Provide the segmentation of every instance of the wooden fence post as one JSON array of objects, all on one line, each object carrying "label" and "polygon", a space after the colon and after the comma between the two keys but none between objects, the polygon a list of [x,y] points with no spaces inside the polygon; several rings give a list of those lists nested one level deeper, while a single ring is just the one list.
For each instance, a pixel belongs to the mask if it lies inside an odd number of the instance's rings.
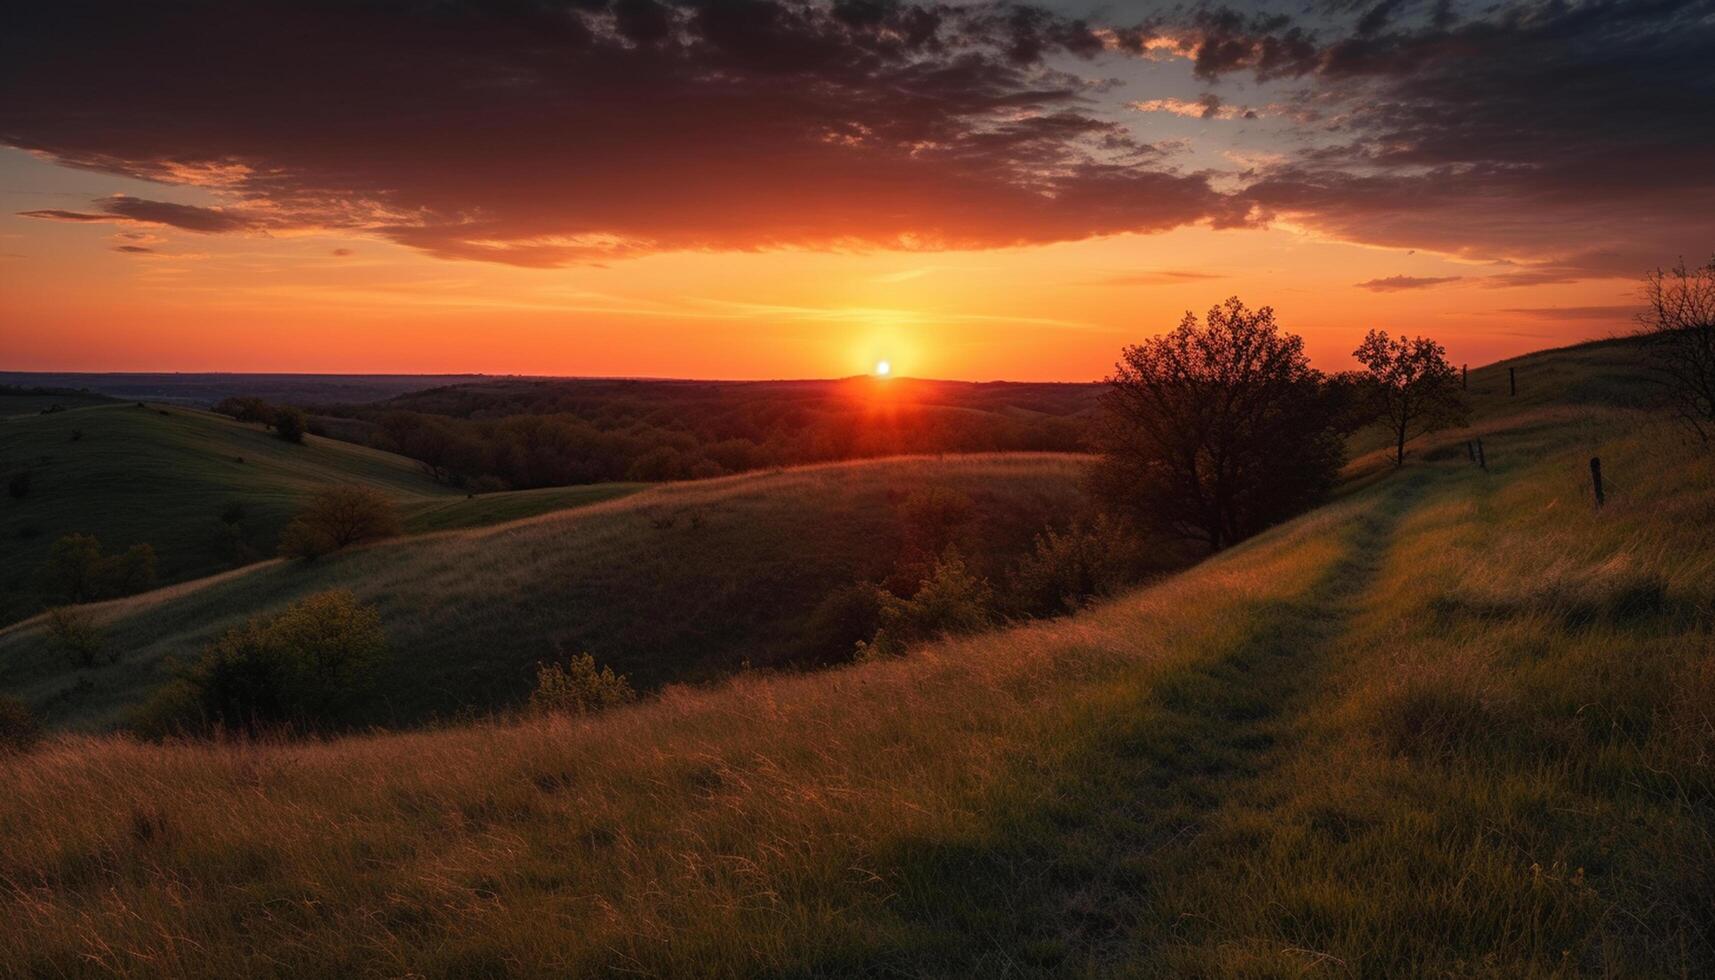
[{"label": "wooden fence post", "polygon": [[1590,468],[1596,505],[1599,510],[1605,503],[1605,496],[1600,461],[1599,457],[1591,457],[1590,462]]},{"label": "wooden fence post", "polygon": [[1516,396],[1516,369],[1509,367],[1509,396]]},{"label": "wooden fence post", "polygon": [[1476,441],[1476,448],[1477,462],[1480,468],[1486,470],[1486,458],[1482,441],[1479,437]]},{"label": "wooden fence post", "polygon": [[1468,389],[1468,364],[1466,364],[1461,366],[1461,379],[1462,389]]}]

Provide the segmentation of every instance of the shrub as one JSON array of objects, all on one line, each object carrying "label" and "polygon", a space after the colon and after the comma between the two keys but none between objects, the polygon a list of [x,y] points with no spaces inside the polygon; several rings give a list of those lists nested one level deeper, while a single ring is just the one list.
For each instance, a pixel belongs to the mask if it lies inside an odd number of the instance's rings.
[{"label": "shrub", "polygon": [[240,421],[273,424],[276,409],[263,399],[239,396],[225,398],[214,405],[213,410],[218,413],[227,415]]},{"label": "shrub", "polygon": [[0,696],[0,754],[28,751],[40,738],[40,728],[29,708],[24,703],[13,697]]},{"label": "shrub", "polygon": [[859,647],[859,659],[901,654],[911,645],[950,635],[960,635],[978,632],[994,624],[994,593],[988,582],[973,574],[956,548],[949,546],[910,599],[904,599],[890,593],[882,593],[878,618],[881,624],[872,641]]},{"label": "shrub", "polygon": [[283,529],[280,542],[280,554],[287,557],[315,558],[351,545],[396,535],[401,528],[393,503],[379,491],[363,486],[348,485],[327,487],[318,492],[304,510]]},{"label": "shrub", "polygon": [[116,652],[106,651],[105,633],[88,614],[71,607],[56,607],[48,612],[47,627],[54,645],[64,653],[74,668],[90,669],[103,659],[108,663],[116,663],[119,659]]},{"label": "shrub", "polygon": [[350,711],[368,694],[389,650],[376,608],[360,604],[349,590],[331,590],[306,597],[270,619],[259,617],[224,633],[203,650],[202,656],[181,675],[179,684],[163,692],[147,712],[154,727],[190,730],[207,727],[252,734],[287,728],[318,730],[348,719]]},{"label": "shrub", "polygon": [[307,428],[307,417],[300,409],[287,406],[276,410],[273,417],[272,424],[277,437],[291,443],[301,443]]},{"label": "shrub", "polygon": [[1049,527],[1037,535],[1032,552],[1020,558],[1010,574],[1011,598],[1019,613],[1034,616],[1045,616],[1074,611],[1092,598],[1111,595],[1143,578],[1150,568],[1141,537],[1128,525],[1103,513],[1087,527],[1075,520],[1064,532]]},{"label": "shrub", "polygon": [[598,668],[591,654],[585,653],[569,658],[564,665],[556,663],[538,664],[536,685],[530,697],[529,706],[537,714],[579,714],[590,713],[635,701],[636,695],[625,675],[618,675],[609,667]]},{"label": "shrub", "polygon": [[32,486],[32,475],[30,471],[21,471],[12,475],[8,482],[8,494],[15,499],[22,499],[28,495]]},{"label": "shrub", "polygon": [[121,554],[103,555],[99,539],[87,534],[72,534],[61,537],[51,547],[49,557],[38,576],[41,588],[47,595],[74,603],[79,603],[135,593],[151,587],[156,580],[156,557],[153,547],[147,544],[134,545]]}]

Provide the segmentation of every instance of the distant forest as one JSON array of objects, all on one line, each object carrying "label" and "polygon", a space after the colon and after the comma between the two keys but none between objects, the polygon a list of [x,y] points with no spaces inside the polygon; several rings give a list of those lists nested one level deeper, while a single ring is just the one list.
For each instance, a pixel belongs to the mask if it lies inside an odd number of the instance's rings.
[{"label": "distant forest", "polygon": [[[310,421],[310,431],[394,451],[422,461],[440,480],[479,491],[618,481],[658,481],[703,478],[788,465],[903,454],[999,451],[1081,451],[1102,386],[1094,384],[975,383],[892,379],[853,378],[833,381],[733,382],[596,380],[510,381],[456,385],[407,394],[376,403],[323,408]],[[221,410],[266,421],[268,408],[250,400],[228,400]]]}]

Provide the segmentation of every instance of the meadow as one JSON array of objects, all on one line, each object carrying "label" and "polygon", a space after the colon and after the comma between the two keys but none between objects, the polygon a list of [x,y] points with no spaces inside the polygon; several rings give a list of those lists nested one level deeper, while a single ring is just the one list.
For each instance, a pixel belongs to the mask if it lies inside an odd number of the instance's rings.
[{"label": "meadow", "polygon": [[[668,686],[640,704],[592,717],[505,721],[305,743],[145,743],[122,737],[62,734],[0,766],[0,972],[19,975],[544,976],[606,972],[650,975],[1695,976],[1715,971],[1715,470],[1673,427],[1631,406],[1631,355],[1624,346],[1545,353],[1519,363],[1520,395],[1506,395],[1505,364],[1471,374],[1477,421],[1417,447],[1402,470],[1360,455],[1338,500],[1160,582],[1071,617],[918,648],[905,657],[806,674],[748,672],[709,687]],[[642,495],[537,524],[433,539],[436,546],[506,536],[645,505]],[[1592,454],[1610,475],[1608,505],[1597,510],[1588,489]],[[1482,437],[1488,469],[1467,460],[1465,439]],[[341,559],[363,565],[401,542]]]},{"label": "meadow", "polygon": [[[640,488],[636,484],[551,488],[518,495],[490,494],[474,497],[436,482],[417,461],[368,447],[307,435],[302,446],[282,442],[263,428],[191,408],[114,401],[86,395],[54,396],[0,393],[0,473],[30,473],[29,493],[0,500],[0,537],[8,557],[0,577],[0,626],[40,611],[35,577],[58,537],[73,533],[94,534],[108,552],[148,543],[157,554],[159,582],[169,585],[274,556],[279,531],[316,489],[333,483],[373,487],[395,501],[408,533],[493,523],[621,496]],[[54,404],[66,410],[38,414]]]},{"label": "meadow", "polygon": [[[24,698],[50,723],[86,728],[112,727],[174,675],[174,666],[224,630],[316,591],[344,587],[378,606],[397,655],[382,682],[387,696],[365,720],[396,725],[514,706],[527,696],[537,662],[587,651],[645,688],[722,676],[742,668],[849,660],[858,636],[818,627],[816,614],[829,593],[858,581],[882,579],[898,564],[912,531],[900,510],[917,488],[940,488],[969,498],[974,511],[958,537],[979,570],[999,578],[1009,558],[1029,549],[1038,530],[1080,509],[1080,457],[1039,454],[999,454],[841,463],[656,487],[612,500],[492,527],[401,538],[306,562],[273,561],[196,587],[171,589],[87,607],[121,661],[78,671],[56,650],[41,620],[0,632],[0,690]],[[493,494],[451,501],[455,516],[529,497],[601,493],[601,486]],[[439,510],[417,511],[418,520],[436,520]]]}]

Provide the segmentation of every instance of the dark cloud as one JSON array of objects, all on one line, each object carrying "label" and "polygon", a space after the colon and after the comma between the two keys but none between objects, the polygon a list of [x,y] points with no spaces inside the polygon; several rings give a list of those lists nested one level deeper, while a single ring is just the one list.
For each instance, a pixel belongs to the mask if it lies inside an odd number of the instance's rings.
[{"label": "dark cloud", "polygon": [[132,254],[154,254],[156,250],[150,247],[135,245],[118,245],[111,247],[113,251]]},{"label": "dark cloud", "polygon": [[355,254],[353,249],[344,247],[332,249],[331,254],[337,257],[346,257]]},{"label": "dark cloud", "polygon": [[[1392,3],[1353,9],[1358,22],[1301,47],[1307,33],[1285,21],[1269,24],[1233,15],[1201,42],[1216,53],[1198,56],[1198,71],[1211,78],[1235,72],[1302,80],[1295,98],[1314,144],[1257,181],[1245,194],[1263,217],[1285,213],[1339,237],[1374,243],[1426,247],[1477,257],[1521,257],[1541,264],[1495,277],[1494,285],[1523,285],[1596,275],[1633,275],[1681,251],[1696,251],[1715,238],[1715,74],[1709,67],[1715,46],[1715,0],[1595,0],[1574,5],[1557,1],[1501,4],[1462,22],[1446,4]],[[1266,64],[1267,52],[1292,45],[1299,56]]]},{"label": "dark cloud", "polygon": [[109,222],[113,220],[112,215],[86,213],[60,209],[39,209],[17,212],[21,216],[56,221],[76,223]]},{"label": "dark cloud", "polygon": [[1167,228],[1211,218],[1230,224],[1243,215],[1201,175],[1175,172],[1153,150],[1092,111],[1092,83],[1048,65],[1095,55],[1104,42],[1084,23],[1026,5],[784,0],[520,0],[507,4],[362,0],[339,4],[191,1],[162,6],[118,0],[72,0],[32,7],[0,39],[0,140],[81,168],[219,188],[234,205],[218,210],[127,199],[104,207],[112,215],[212,233],[274,228],[362,229],[441,256],[545,266],[675,249],[763,249],[782,246],[926,248],[1007,246]]},{"label": "dark cloud", "polygon": [[52,209],[18,212],[22,216],[58,221],[83,223],[96,222],[137,223],[168,226],[203,233],[217,234],[262,228],[270,223],[260,218],[231,213],[223,210],[118,195],[93,201],[101,212],[97,213]]},{"label": "dark cloud", "polygon": [[1425,289],[1460,281],[1464,278],[1459,276],[1445,277],[1414,277],[1402,275],[1374,279],[1355,284],[1356,287],[1378,292],[1389,292]]}]

